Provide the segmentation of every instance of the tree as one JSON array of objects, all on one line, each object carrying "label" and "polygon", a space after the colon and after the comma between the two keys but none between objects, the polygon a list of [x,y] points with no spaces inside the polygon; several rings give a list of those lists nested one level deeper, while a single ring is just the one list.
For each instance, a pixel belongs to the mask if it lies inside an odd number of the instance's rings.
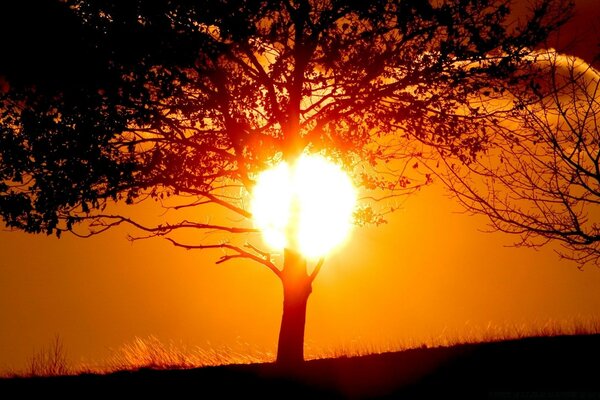
[{"label": "tree", "polygon": [[[527,74],[516,74],[531,48],[564,21],[570,3],[558,0],[541,0],[526,17],[514,14],[509,0],[396,1],[349,2],[340,0],[132,1],[73,0],[46,7],[65,22],[61,35],[80,56],[65,50],[67,62],[53,58],[48,71],[27,67],[25,76],[18,57],[4,67],[0,146],[0,212],[7,226],[33,233],[95,235],[117,225],[130,224],[146,237],[162,237],[185,249],[219,249],[226,252],[217,262],[246,257],[270,269],[283,283],[284,301],[277,362],[290,367],[302,361],[306,304],[322,260],[308,273],[306,259],[293,249],[286,249],[281,269],[271,254],[243,241],[255,233],[245,201],[259,172],[281,159],[292,161],[304,151],[323,153],[354,173],[357,185],[373,193],[372,200],[411,193],[432,179],[408,169],[423,155],[420,143],[431,144],[446,156],[467,162],[487,146],[488,139],[470,106],[469,98],[520,84]],[[238,223],[182,218],[148,225],[128,215],[107,213],[114,201],[134,205],[148,199],[168,202],[164,205],[179,211],[205,209],[210,216],[217,207],[242,221]],[[199,243],[184,242],[177,233],[189,229],[227,234],[227,242],[210,235]],[[381,222],[381,213],[367,201],[356,215],[361,223]],[[47,14],[37,22],[47,27]]]},{"label": "tree", "polygon": [[600,265],[600,215],[598,206],[600,202],[600,132],[599,128],[600,108],[600,73],[580,59],[549,51],[538,54],[536,58],[543,71],[539,78],[531,82],[533,89],[528,96],[518,92],[513,94],[517,100],[517,107],[511,110],[503,123],[496,125],[492,147],[486,156],[467,166],[452,165],[446,178],[446,182],[455,196],[469,211],[486,215],[495,230],[521,235],[518,245],[537,247],[554,240],[562,244],[561,256],[576,261],[581,266],[588,263]]}]

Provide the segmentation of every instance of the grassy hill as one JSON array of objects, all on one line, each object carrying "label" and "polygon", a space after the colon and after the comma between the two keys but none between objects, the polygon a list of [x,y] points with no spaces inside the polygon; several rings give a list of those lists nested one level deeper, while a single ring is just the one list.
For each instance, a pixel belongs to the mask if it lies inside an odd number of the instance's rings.
[{"label": "grassy hill", "polygon": [[466,344],[449,347],[425,348],[389,353],[308,361],[302,368],[292,374],[280,371],[272,364],[257,364],[211,367],[183,370],[153,370],[123,371],[104,375],[86,374],[74,376],[0,379],[0,398],[24,398],[30,394],[64,398],[89,398],[133,395],[137,398],[150,397],[185,398],[327,398],[448,398],[457,395],[461,398],[513,399],[600,399],[600,334],[574,336],[538,337],[490,343]]}]

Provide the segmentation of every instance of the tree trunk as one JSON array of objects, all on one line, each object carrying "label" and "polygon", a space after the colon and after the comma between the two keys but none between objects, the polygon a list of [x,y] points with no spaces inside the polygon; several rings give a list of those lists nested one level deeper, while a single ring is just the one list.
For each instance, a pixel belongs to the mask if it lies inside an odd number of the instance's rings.
[{"label": "tree trunk", "polygon": [[303,354],[305,325],[307,301],[312,290],[310,278],[307,273],[306,260],[298,253],[291,250],[285,249],[284,258],[284,266],[282,272],[282,280],[284,297],[282,321],[280,330],[277,354],[277,364],[283,368],[292,369],[302,365],[304,358]]}]

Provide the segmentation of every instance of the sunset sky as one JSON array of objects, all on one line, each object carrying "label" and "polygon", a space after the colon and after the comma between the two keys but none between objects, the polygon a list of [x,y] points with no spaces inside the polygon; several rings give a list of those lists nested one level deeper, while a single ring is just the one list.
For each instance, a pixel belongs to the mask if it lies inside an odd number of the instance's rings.
[{"label": "sunset sky", "polygon": [[[398,345],[435,341],[442,337],[468,336],[486,327],[538,327],[549,321],[600,320],[600,270],[592,265],[580,272],[574,263],[559,259],[551,245],[539,250],[509,247],[517,238],[500,233],[486,234],[486,218],[463,215],[459,205],[448,198],[443,188],[436,184],[409,197],[383,227],[356,228],[345,246],[327,258],[309,299],[306,332],[306,356],[337,349],[393,348]],[[131,230],[123,226],[87,240],[66,235],[61,239],[0,230],[0,371],[23,368],[34,351],[45,346],[58,334],[62,338],[71,362],[102,363],[119,347],[137,337],[155,336],[162,341],[206,348],[275,352],[281,315],[282,300],[281,283],[263,266],[244,260],[215,265],[220,251],[184,251],[159,238],[131,243],[125,239]],[[595,0],[577,0],[576,17],[561,31],[561,44],[570,43],[576,29],[582,38],[571,47],[571,52],[588,60],[600,52],[600,10]],[[161,213],[150,204],[135,212]]]}]

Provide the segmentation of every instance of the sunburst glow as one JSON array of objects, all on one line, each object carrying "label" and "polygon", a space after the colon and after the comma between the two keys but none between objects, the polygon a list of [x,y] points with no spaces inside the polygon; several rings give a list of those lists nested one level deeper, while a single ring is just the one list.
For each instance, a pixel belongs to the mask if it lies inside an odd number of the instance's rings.
[{"label": "sunburst glow", "polygon": [[312,155],[302,155],[293,165],[283,162],[261,173],[257,179],[252,198],[251,209],[256,227],[260,229],[267,244],[276,249],[291,248],[310,258],[322,256],[341,244],[349,235],[352,224],[352,214],[356,200],[356,191],[348,175],[337,165],[320,156]]}]

